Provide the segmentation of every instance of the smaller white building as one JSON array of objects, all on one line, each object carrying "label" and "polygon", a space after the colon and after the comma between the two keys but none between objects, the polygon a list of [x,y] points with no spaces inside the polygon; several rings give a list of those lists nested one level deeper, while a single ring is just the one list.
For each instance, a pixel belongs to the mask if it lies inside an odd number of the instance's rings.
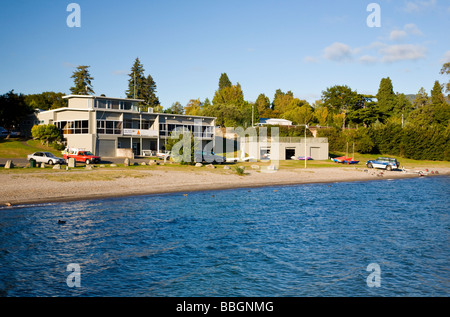
[{"label": "smaller white building", "polygon": [[240,149],[250,156],[258,160],[266,158],[269,155],[272,160],[289,160],[303,156],[311,157],[314,160],[328,160],[329,156],[329,149],[328,138],[310,138],[295,137],[260,138],[252,137],[240,138]]}]

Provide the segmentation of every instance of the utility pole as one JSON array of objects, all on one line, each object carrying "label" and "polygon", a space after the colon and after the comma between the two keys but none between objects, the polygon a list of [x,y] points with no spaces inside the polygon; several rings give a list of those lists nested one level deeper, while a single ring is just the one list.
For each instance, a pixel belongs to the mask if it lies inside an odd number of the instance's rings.
[{"label": "utility pole", "polygon": [[133,84],[134,88],[134,99],[136,99],[136,76],[135,72],[133,72],[134,74],[134,86]]},{"label": "utility pole", "polygon": [[305,170],[307,167],[307,146],[306,142],[307,140],[306,135],[306,131],[308,127],[306,123],[306,120],[305,123],[305,135],[304,133],[305,140],[304,138],[305,144],[305,158],[304,156],[305,164]]},{"label": "utility pole", "polygon": [[252,104],[252,129],[254,126],[254,104]]}]

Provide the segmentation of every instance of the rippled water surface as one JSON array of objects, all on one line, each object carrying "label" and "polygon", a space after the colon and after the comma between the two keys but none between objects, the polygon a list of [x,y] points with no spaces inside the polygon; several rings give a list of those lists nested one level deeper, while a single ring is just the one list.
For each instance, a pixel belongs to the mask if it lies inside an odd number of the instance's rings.
[{"label": "rippled water surface", "polygon": [[[184,194],[168,194],[0,209],[0,296],[284,296],[448,296],[450,292],[450,250],[449,245],[450,177],[434,177],[387,181],[322,184],[215,191]],[[371,272],[365,271],[370,263],[377,263],[381,270],[381,286],[370,288],[365,281]],[[80,265],[80,287],[69,287],[66,282],[70,273],[65,270],[71,262]],[[66,224],[58,224],[58,220],[65,220]]]}]

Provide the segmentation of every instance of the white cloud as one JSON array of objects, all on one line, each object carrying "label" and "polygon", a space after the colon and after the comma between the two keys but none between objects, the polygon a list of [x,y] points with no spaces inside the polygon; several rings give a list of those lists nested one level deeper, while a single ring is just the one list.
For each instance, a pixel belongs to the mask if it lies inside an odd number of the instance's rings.
[{"label": "white cloud", "polygon": [[384,56],[382,58],[382,62],[390,63],[395,62],[407,60],[415,60],[425,58],[427,50],[424,46],[408,44],[403,44],[401,45],[388,45],[380,49],[379,53]]},{"label": "white cloud", "polygon": [[113,70],[112,73],[113,75],[124,76],[122,75],[127,75],[128,73],[128,71],[124,70]]},{"label": "white cloud", "polygon": [[436,6],[437,0],[416,0],[414,1],[407,1],[405,5],[404,11],[408,12],[409,13],[419,12],[425,9],[432,8]]},{"label": "white cloud", "polygon": [[406,24],[403,29],[404,30],[398,30],[398,29],[391,31],[389,39],[392,41],[399,41],[403,40],[408,37],[408,35],[422,36],[423,34],[421,30],[415,25],[415,24],[411,23],[410,24]]},{"label": "white cloud", "polygon": [[374,64],[378,62],[378,58],[374,56],[368,55],[364,55],[359,58],[359,61],[364,64],[369,65]]},{"label": "white cloud", "polygon": [[310,63],[317,63],[319,61],[318,58],[311,56],[306,56],[303,60],[305,61],[303,62]]},{"label": "white cloud", "polygon": [[442,63],[449,63],[450,61],[450,50],[446,52],[441,60]]},{"label": "white cloud", "polygon": [[343,43],[336,42],[331,45],[325,48],[324,50],[324,54],[323,54],[326,59],[334,61],[341,62],[349,61],[353,59],[353,51],[351,47]]},{"label": "white cloud", "polygon": [[415,24],[411,23],[410,24],[406,24],[404,27],[404,29],[407,33],[418,36],[422,36],[424,34],[421,31]]},{"label": "white cloud", "polygon": [[393,41],[397,41],[402,40],[407,37],[407,35],[406,31],[400,30],[392,30],[390,34],[390,40]]},{"label": "white cloud", "polygon": [[68,62],[66,62],[66,61],[61,64],[65,67],[72,68],[76,67],[76,65],[72,63]]}]

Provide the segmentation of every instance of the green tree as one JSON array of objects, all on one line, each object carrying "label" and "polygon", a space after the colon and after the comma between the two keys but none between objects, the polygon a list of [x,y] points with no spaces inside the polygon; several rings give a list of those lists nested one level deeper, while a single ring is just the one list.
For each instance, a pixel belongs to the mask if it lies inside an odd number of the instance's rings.
[{"label": "green tree", "polygon": [[387,116],[391,116],[394,109],[396,105],[396,95],[394,92],[392,82],[388,76],[387,78],[382,78],[380,84],[378,92],[376,96],[378,102],[378,106],[379,110]]},{"label": "green tree", "polygon": [[273,112],[272,113],[273,117],[278,118],[282,118],[285,113],[285,112],[289,110],[289,106],[294,98],[292,90],[285,93],[280,89],[277,89],[275,93],[274,98],[272,104],[272,108]]},{"label": "green tree", "polygon": [[56,93],[57,92],[45,92],[38,94],[33,94],[25,95],[25,101],[31,108],[36,109],[49,110],[56,109],[69,106],[68,105],[67,99],[63,99],[65,94],[60,92]]},{"label": "green tree", "polygon": [[125,93],[127,98],[140,99],[144,101],[139,104],[142,111],[146,110],[150,107],[154,109],[157,112],[161,111],[159,99],[156,95],[156,90],[157,86],[151,75],[145,76],[144,72],[145,70],[143,66],[138,57],[137,57],[134,62],[131,68],[131,71],[129,75],[128,88]]},{"label": "green tree", "polygon": [[420,108],[428,104],[429,104],[430,101],[428,95],[423,87],[422,86],[416,95],[415,99],[413,102],[413,108],[416,109]]},{"label": "green tree", "polygon": [[[444,75],[445,74],[450,74],[450,62],[444,64],[440,72],[440,74]],[[449,93],[449,99],[450,97],[450,80],[446,85],[446,92]]]},{"label": "green tree", "polygon": [[53,142],[61,138],[60,132],[56,126],[52,124],[47,124],[49,125],[36,125],[32,127],[31,131],[33,138],[40,140],[43,144],[45,141],[48,147],[49,142]]},{"label": "green tree", "polygon": [[442,92],[443,88],[443,86],[436,80],[432,90],[431,91],[431,104],[434,105],[440,105],[446,103],[445,98]]},{"label": "green tree", "polygon": [[407,98],[405,94],[401,93],[397,93],[396,98],[395,113],[399,118],[402,115],[406,118],[410,112],[414,109],[412,104],[410,100]]},{"label": "green tree", "polygon": [[144,96],[146,105],[154,109],[158,112],[161,110],[161,105],[159,99],[156,94],[157,90],[157,86],[154,80],[151,75],[148,75],[146,79],[145,91]]},{"label": "green tree", "polygon": [[33,108],[28,105],[25,100],[25,96],[22,94],[15,94],[13,90],[12,90],[7,93],[0,96],[0,126],[1,126],[8,130],[18,129],[22,121],[29,115],[33,113]]},{"label": "green tree", "polygon": [[202,114],[202,104],[200,100],[201,99],[191,99],[188,103],[184,109],[185,116],[186,115],[198,116]]},{"label": "green tree", "polygon": [[272,114],[271,103],[269,98],[264,94],[260,94],[254,104],[257,110],[260,117],[263,118],[270,118]]},{"label": "green tree", "polygon": [[144,99],[145,95],[146,85],[146,79],[144,74],[144,70],[143,66],[138,57],[137,57],[134,62],[131,69],[129,76],[128,84],[128,88],[125,93],[127,98],[140,99]]},{"label": "green tree", "polygon": [[309,124],[313,120],[314,116],[314,110],[307,101],[298,99],[299,98],[293,98],[286,108],[282,116],[284,118],[293,122],[293,124],[299,125],[304,124]]},{"label": "green tree", "polygon": [[71,77],[72,78],[74,79],[74,87],[71,87],[70,90],[73,95],[85,95],[94,94],[94,92],[92,84],[92,80],[94,79],[90,74],[88,68],[91,66],[78,66]]},{"label": "green tree", "polygon": [[[353,90],[348,86],[337,85],[328,88],[322,92],[323,107],[327,107],[330,113],[329,117],[335,126],[345,127],[348,122],[358,123],[364,121],[360,113],[359,117],[351,114],[367,106],[367,98]],[[341,120],[338,126],[339,117],[342,117],[342,122]],[[357,119],[357,122],[351,121]]]},{"label": "green tree", "polygon": [[328,108],[322,105],[319,106],[314,109],[314,115],[316,119],[316,122],[321,126],[326,126],[328,125],[329,113]]},{"label": "green tree", "polygon": [[323,105],[328,108],[331,112],[338,113],[343,113],[358,109],[363,106],[364,97],[351,89],[351,88],[345,85],[337,85],[328,88],[322,92],[322,97]]},{"label": "green tree", "polygon": [[227,87],[231,87],[232,85],[231,81],[229,79],[227,74],[226,73],[222,73],[219,80],[219,91]]},{"label": "green tree", "polygon": [[184,114],[184,108],[178,101],[174,103],[173,102],[172,106],[164,111],[165,113],[174,114]]},{"label": "green tree", "polygon": [[212,102],[214,104],[228,104],[232,103],[237,105],[241,105],[244,101],[244,97],[242,89],[239,83],[235,84],[237,85],[233,85],[225,87],[216,91]]},{"label": "green tree", "polygon": [[218,85],[223,88],[217,90],[212,101],[212,105],[206,106],[203,107],[203,115],[214,117],[216,117],[216,123],[219,125],[228,127],[237,126],[249,126],[251,123],[251,112],[252,114],[251,104],[244,100],[244,95],[240,84],[232,85],[228,85],[225,77],[223,75],[222,77],[224,83]]}]

